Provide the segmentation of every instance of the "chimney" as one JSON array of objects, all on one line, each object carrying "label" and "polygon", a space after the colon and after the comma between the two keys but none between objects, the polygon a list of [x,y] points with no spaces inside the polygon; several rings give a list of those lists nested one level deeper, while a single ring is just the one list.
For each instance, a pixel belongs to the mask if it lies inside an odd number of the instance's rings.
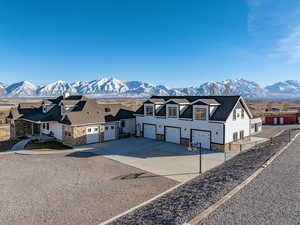
[{"label": "chimney", "polygon": [[70,93],[66,91],[63,93],[63,98],[65,99],[69,97],[70,95]]}]

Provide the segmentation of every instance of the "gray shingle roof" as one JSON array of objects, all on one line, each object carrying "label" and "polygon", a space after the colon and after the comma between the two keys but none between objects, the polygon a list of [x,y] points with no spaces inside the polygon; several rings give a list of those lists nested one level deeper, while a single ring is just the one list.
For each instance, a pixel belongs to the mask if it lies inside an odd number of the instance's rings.
[{"label": "gray shingle roof", "polygon": [[[240,96],[153,96],[149,99],[151,100],[156,99],[163,99],[166,101],[171,100],[169,99],[175,100],[182,101],[183,98],[186,103],[187,101],[191,103],[197,101],[195,100],[200,100],[205,104],[219,104],[217,108],[213,114],[210,118],[210,120],[221,121],[226,121],[231,112],[236,104],[240,98]],[[192,118],[192,107],[187,107],[187,109],[182,113],[180,117],[185,118]],[[143,114],[144,110],[143,106],[142,106],[135,112],[138,114]]]}]

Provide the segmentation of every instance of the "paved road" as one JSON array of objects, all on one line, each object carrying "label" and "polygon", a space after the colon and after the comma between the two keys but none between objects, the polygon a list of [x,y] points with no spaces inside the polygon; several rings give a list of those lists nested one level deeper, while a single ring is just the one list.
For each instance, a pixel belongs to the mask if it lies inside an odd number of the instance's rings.
[{"label": "paved road", "polygon": [[256,225],[260,224],[269,225],[295,225],[300,224],[300,138],[298,138],[288,149],[267,168],[252,182],[238,194],[228,201],[201,223],[203,225],[230,224]]},{"label": "paved road", "polygon": [[148,199],[177,184],[175,181],[148,173],[148,177],[144,179],[131,179],[131,174],[146,172],[139,169],[122,164],[91,153],[79,153],[74,153],[51,155],[0,155],[0,225],[95,225],[120,213]]}]

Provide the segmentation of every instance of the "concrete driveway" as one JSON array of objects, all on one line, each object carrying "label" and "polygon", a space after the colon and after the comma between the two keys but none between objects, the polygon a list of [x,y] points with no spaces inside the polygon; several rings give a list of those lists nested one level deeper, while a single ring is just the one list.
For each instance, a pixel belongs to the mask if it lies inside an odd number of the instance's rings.
[{"label": "concrete driveway", "polygon": [[[195,177],[195,176],[199,175],[199,152],[188,152],[186,146],[177,144],[163,142],[142,138],[127,138],[129,139],[124,139],[81,147],[81,149],[89,149],[95,153],[103,156],[140,169],[181,182],[184,182]],[[224,162],[224,154],[219,152],[207,151],[203,151],[202,160],[202,172],[206,171],[219,165]]]}]

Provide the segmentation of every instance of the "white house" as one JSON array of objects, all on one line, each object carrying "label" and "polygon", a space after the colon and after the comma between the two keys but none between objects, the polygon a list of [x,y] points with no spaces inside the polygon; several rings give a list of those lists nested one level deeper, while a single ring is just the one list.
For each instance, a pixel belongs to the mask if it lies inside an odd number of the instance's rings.
[{"label": "white house", "polygon": [[230,150],[233,143],[249,142],[251,133],[251,123],[252,115],[245,102],[241,96],[153,96],[142,105],[136,112],[136,124],[137,136],[169,142],[181,144],[197,144],[201,143],[202,148],[224,151]]}]

